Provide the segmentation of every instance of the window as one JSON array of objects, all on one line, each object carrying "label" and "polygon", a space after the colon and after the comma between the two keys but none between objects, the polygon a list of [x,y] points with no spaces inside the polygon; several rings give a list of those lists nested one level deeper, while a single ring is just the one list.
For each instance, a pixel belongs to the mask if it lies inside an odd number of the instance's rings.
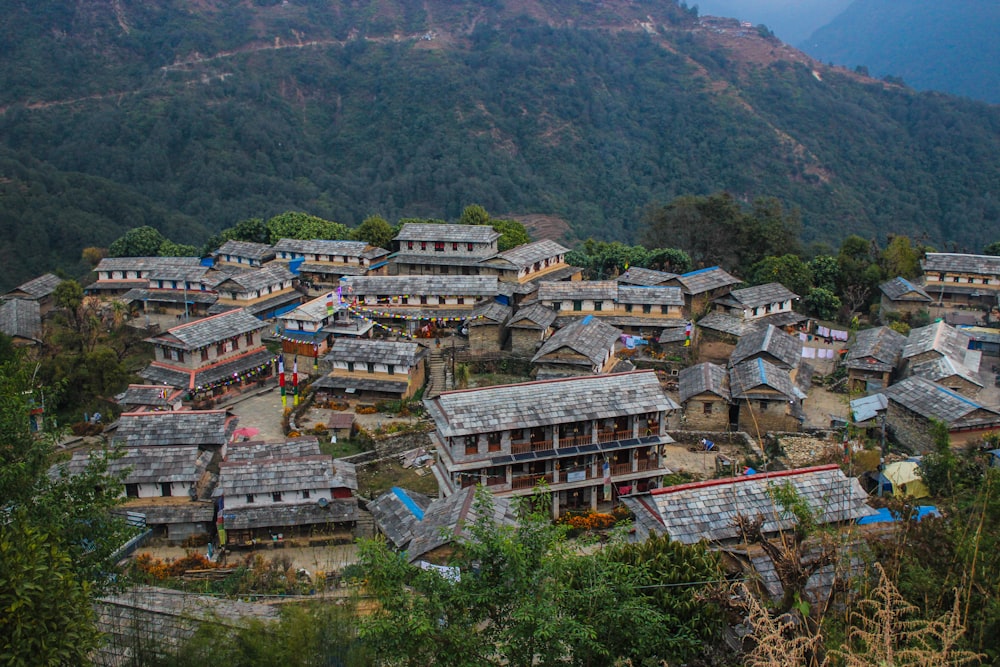
[{"label": "window", "polygon": [[226,352],[225,344],[224,343],[221,343],[217,344],[217,356],[221,356],[225,354]]},{"label": "window", "polygon": [[457,251],[459,246],[458,242],[453,242],[452,245],[452,249],[453,251]]},{"label": "window", "polygon": [[642,307],[642,312],[645,314],[650,314],[651,312],[651,305],[649,304],[644,304]]},{"label": "window", "polygon": [[707,401],[703,403],[703,414],[708,415],[712,414],[712,403],[708,401]]},{"label": "window", "polygon": [[367,362],[367,372],[370,373],[374,373],[375,371],[375,364],[372,362]]},{"label": "window", "polygon": [[352,373],[355,369],[355,365],[353,361],[348,361],[347,364],[347,370]]},{"label": "window", "polygon": [[408,296],[405,295],[400,298],[401,305],[407,305],[408,303]]},{"label": "window", "polygon": [[420,249],[422,250],[426,250],[427,248],[427,242],[425,241],[421,241],[420,243],[421,247]]},{"label": "window", "polygon": [[476,436],[467,436],[465,439],[465,455],[473,455],[478,453],[478,445]]},{"label": "window", "polygon": [[310,497],[310,491],[308,490],[302,490],[301,495],[302,499],[309,499]]},{"label": "window", "polygon": [[282,493],[280,492],[273,492],[272,495],[272,501],[275,502],[281,502],[282,500]]},{"label": "window", "polygon": [[254,504],[255,500],[254,498],[254,494],[247,494],[246,497],[246,503],[249,504]]},{"label": "window", "polygon": [[444,265],[439,267],[440,269],[440,273],[441,275],[445,275],[449,274],[449,267]]},{"label": "window", "polygon": [[245,334],[245,342],[248,347],[252,346],[254,341],[253,340],[253,332],[250,332]]},{"label": "window", "polygon": [[202,362],[205,362],[209,360],[209,352],[207,348],[203,348],[200,353],[200,357]]},{"label": "window", "polygon": [[474,249],[474,244],[470,242],[470,243],[467,244],[467,251],[472,252]]},{"label": "window", "polygon": [[394,375],[395,373],[395,366],[391,364],[387,366],[389,376],[390,375]]},{"label": "window", "polygon": [[580,300],[574,300],[573,303],[573,310],[576,311],[581,311],[582,309],[582,301]]},{"label": "window", "polygon": [[601,301],[595,301],[594,304],[594,310],[597,311],[602,311],[603,307],[603,302]]},{"label": "window", "polygon": [[488,452],[497,452],[501,450],[501,435],[499,432],[487,433]]},{"label": "window", "polygon": [[665,314],[663,315],[669,314],[669,306],[667,305],[662,305],[661,304],[660,309],[661,314]]},{"label": "window", "polygon": [[423,295],[425,296],[420,296],[420,304],[423,305],[427,305],[427,296]]},{"label": "window", "polygon": [[413,241],[408,241],[407,244],[407,249],[413,250],[414,245]]},{"label": "window", "polygon": [[234,351],[239,349],[239,341],[238,337],[235,337],[230,341],[231,345],[231,350],[235,350]]},{"label": "window", "polygon": [[762,411],[766,411],[768,406],[768,402],[764,401],[759,401],[759,409]]},{"label": "window", "polygon": [[464,305],[465,301],[465,298],[461,296],[457,297],[457,304],[460,305]]},{"label": "window", "polygon": [[631,304],[626,304],[625,307],[625,312],[627,313],[631,313],[633,310],[633,305]]},{"label": "window", "polygon": [[138,484],[125,484],[126,497],[131,498],[138,498]]},{"label": "window", "polygon": [[161,484],[161,495],[164,497],[168,497],[172,495],[172,482],[165,482]]},{"label": "window", "polygon": [[443,252],[445,249],[445,243],[442,241],[437,241],[439,242],[435,242],[435,245],[434,250],[437,252]]}]

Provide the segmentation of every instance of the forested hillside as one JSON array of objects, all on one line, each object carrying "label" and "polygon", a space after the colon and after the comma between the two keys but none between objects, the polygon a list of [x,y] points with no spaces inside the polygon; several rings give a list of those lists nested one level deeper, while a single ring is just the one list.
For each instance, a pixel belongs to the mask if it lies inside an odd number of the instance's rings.
[{"label": "forested hillside", "polygon": [[127,228],[148,223],[179,243],[196,244],[237,221],[296,209],[353,226],[368,216],[457,218],[467,204],[478,203],[500,216],[539,214],[560,216],[571,226],[566,242],[591,237],[632,242],[646,207],[684,195],[728,191],[742,202],[770,195],[802,211],[803,241],[838,241],[850,233],[882,237],[888,232],[905,233],[943,247],[977,250],[992,239],[1000,214],[1000,108],[937,95],[925,95],[813,62],[765,33],[728,21],[698,19],[696,10],[642,2],[426,2],[420,6],[399,2],[167,2],[50,0],[11,6],[0,21],[0,227],[6,242],[0,258],[0,289],[55,266],[78,267],[81,247],[108,244]]}]

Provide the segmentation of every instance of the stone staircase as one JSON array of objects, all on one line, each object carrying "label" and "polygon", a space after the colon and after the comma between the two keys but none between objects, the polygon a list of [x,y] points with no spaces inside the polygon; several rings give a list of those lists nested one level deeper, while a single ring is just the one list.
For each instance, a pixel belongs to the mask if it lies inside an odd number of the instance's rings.
[{"label": "stone staircase", "polygon": [[453,383],[453,379],[451,376],[450,355],[440,348],[434,347],[430,349],[428,368],[428,383],[427,388],[424,394],[425,398],[433,398],[452,387]]}]

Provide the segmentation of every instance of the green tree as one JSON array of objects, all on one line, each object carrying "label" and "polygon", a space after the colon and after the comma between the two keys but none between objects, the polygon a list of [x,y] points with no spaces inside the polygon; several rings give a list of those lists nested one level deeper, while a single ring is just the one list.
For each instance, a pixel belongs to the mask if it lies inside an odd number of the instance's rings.
[{"label": "green tree", "polygon": [[180,244],[166,238],[159,248],[158,255],[164,257],[195,257],[200,255],[199,248],[192,245]]},{"label": "green tree", "polygon": [[885,278],[901,277],[911,279],[918,277],[921,273],[920,258],[924,251],[922,247],[915,247],[908,236],[890,236],[889,241],[881,256],[881,267]]},{"label": "green tree", "polygon": [[273,217],[267,221],[266,225],[268,230],[268,242],[273,244],[283,238],[294,239],[314,239],[331,240],[348,239],[352,238],[350,230],[344,225],[301,212],[286,212]]},{"label": "green tree", "polygon": [[487,225],[491,223],[491,217],[485,208],[477,204],[473,204],[465,207],[459,219],[459,224],[474,225]]},{"label": "green tree", "polygon": [[839,266],[836,258],[829,255],[818,255],[809,261],[809,268],[812,274],[813,286],[822,288],[830,291],[836,293],[840,272]]},{"label": "green tree", "polygon": [[994,241],[983,248],[983,254],[994,256],[1000,256],[1000,241]]},{"label": "green tree", "polygon": [[803,296],[808,294],[812,285],[812,272],[809,266],[797,255],[789,254],[778,256],[768,256],[753,265],[746,276],[751,285],[757,285],[775,282],[779,282],[796,294]]},{"label": "green tree", "polygon": [[388,250],[392,248],[392,241],[395,235],[393,228],[385,219],[379,216],[368,216],[354,231],[354,238],[365,242],[373,246],[384,248]]},{"label": "green tree", "polygon": [[806,311],[810,314],[820,319],[827,320],[831,320],[835,318],[842,305],[840,299],[832,292],[824,288],[817,287],[812,289],[803,301]]},{"label": "green tree", "polygon": [[141,226],[129,230],[110,245],[108,252],[111,257],[154,257],[159,255],[161,247],[166,240],[162,233],[150,226]]},{"label": "green tree", "polygon": [[527,243],[531,242],[531,238],[523,224],[513,219],[491,219],[490,224],[495,231],[499,232],[501,236],[498,240],[498,250],[502,252]]}]

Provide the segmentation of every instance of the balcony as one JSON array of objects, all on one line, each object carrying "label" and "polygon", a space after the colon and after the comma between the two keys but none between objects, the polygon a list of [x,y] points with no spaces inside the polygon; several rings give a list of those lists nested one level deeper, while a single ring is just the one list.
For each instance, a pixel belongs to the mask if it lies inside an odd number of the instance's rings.
[{"label": "balcony", "polygon": [[629,439],[633,437],[633,432],[630,428],[629,429],[621,430],[606,432],[600,432],[598,435],[598,443],[604,443],[625,440]]},{"label": "balcony", "polygon": [[519,454],[529,452],[548,451],[553,449],[553,440],[541,440],[543,441],[526,442],[511,442],[511,454]]},{"label": "balcony", "polygon": [[660,467],[655,459],[639,459],[637,463],[637,472],[644,472],[656,470]]},{"label": "balcony", "polygon": [[612,476],[624,475],[632,473],[632,465],[629,461],[625,463],[615,463],[610,465],[610,471]]},{"label": "balcony", "polygon": [[551,474],[542,474],[526,475],[513,478],[511,484],[512,490],[520,490],[533,488],[540,482],[544,480],[547,484],[553,484],[553,475]]},{"label": "balcony", "polygon": [[592,444],[593,440],[592,434],[584,434],[572,436],[561,436],[559,439],[559,447],[562,448],[587,445]]}]

